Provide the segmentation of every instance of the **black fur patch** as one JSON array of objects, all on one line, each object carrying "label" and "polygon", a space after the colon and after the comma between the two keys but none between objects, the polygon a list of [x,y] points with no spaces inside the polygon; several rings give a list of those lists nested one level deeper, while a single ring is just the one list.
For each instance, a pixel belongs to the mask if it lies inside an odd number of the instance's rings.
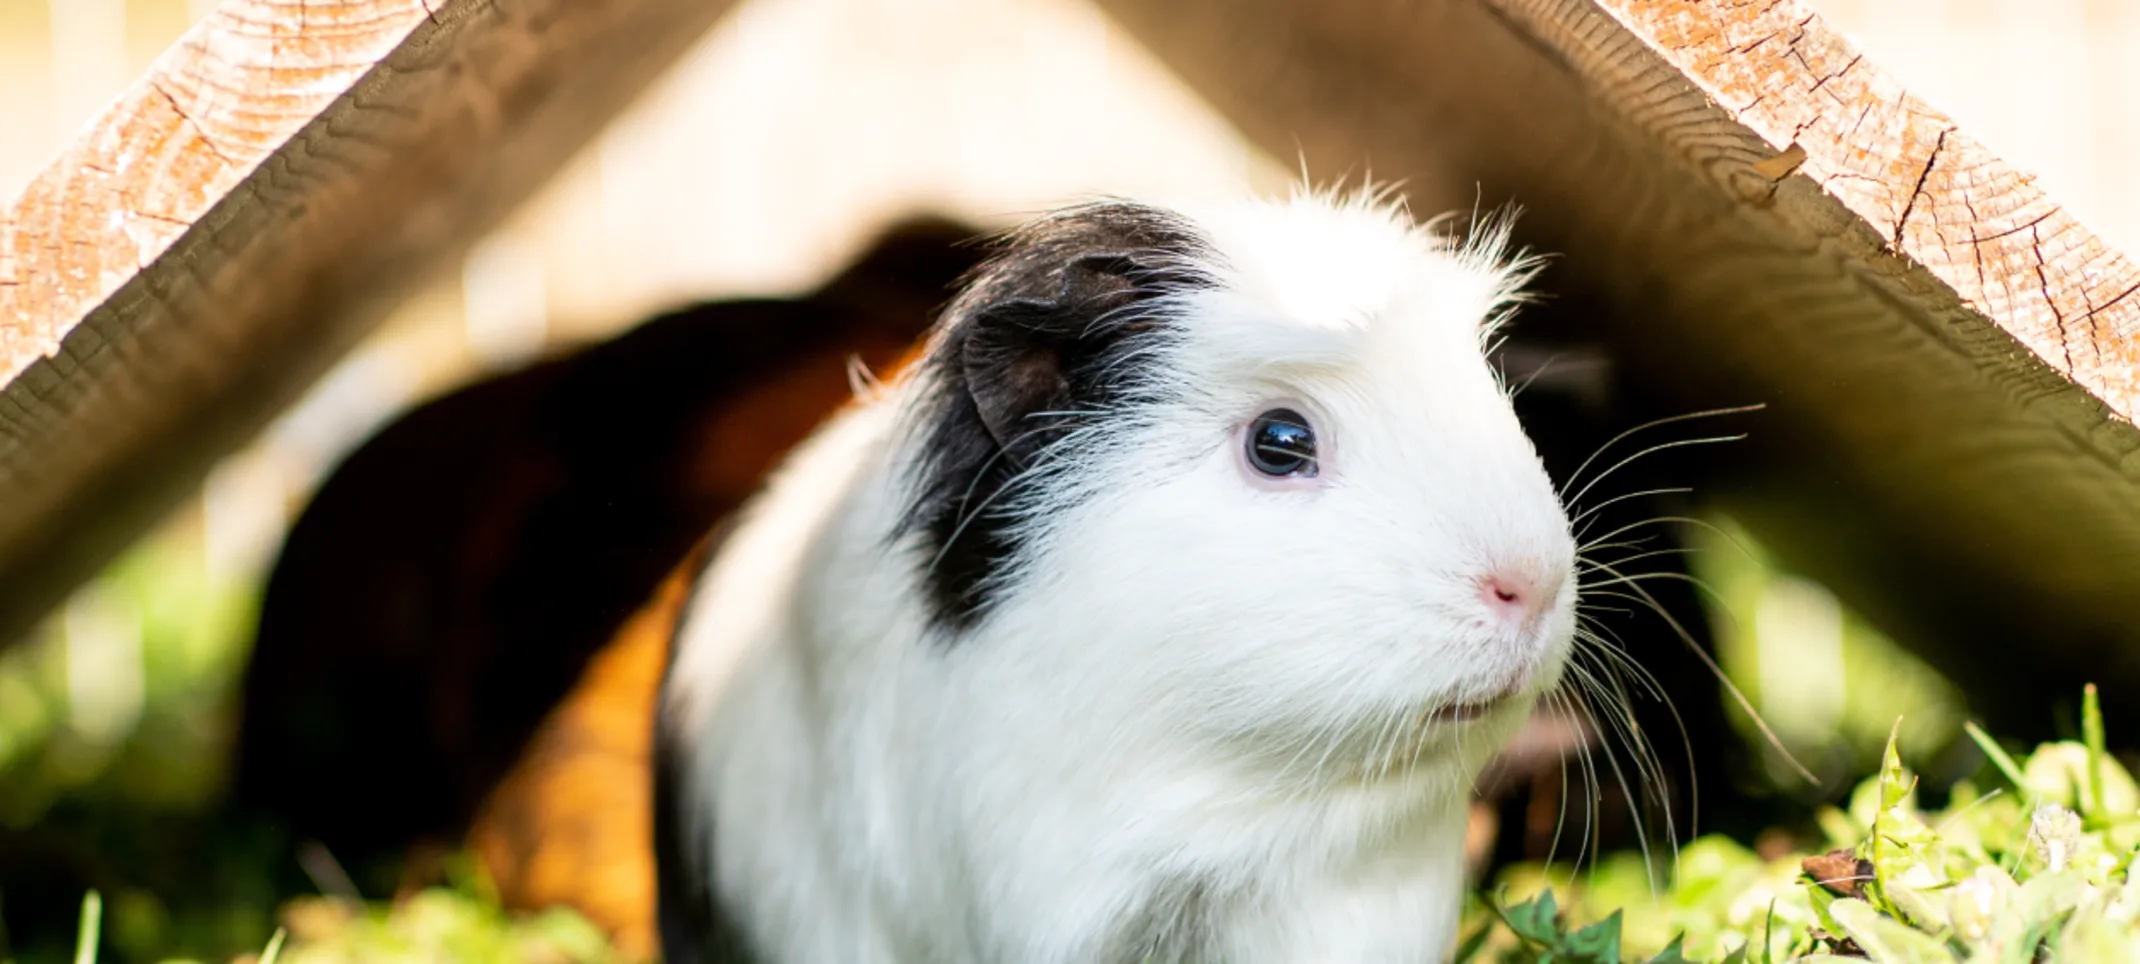
[{"label": "black fur patch", "polygon": [[[698,800],[684,797],[690,737],[673,731],[663,710],[666,699],[656,699],[652,756],[653,786],[653,830],[656,871],[656,915],[664,964],[756,964],[759,958],[715,891],[713,867],[709,864],[702,836],[713,833],[709,814],[699,813],[694,821],[685,814]],[[665,694],[681,643],[681,635],[710,568],[734,524],[733,518],[725,521],[702,548],[689,589],[672,628],[662,690]]]},{"label": "black fur patch", "polygon": [[1020,551],[1010,514],[1010,486],[1041,460],[1077,458],[1074,448],[1057,444],[1096,416],[1134,403],[1138,385],[1147,384],[1153,353],[1140,351],[1163,333],[1166,317],[1142,309],[1162,295],[1215,284],[1194,265],[1209,262],[1208,246],[1190,224],[1169,212],[1127,202],[1104,202],[1060,212],[1008,235],[993,258],[974,272],[963,293],[947,311],[924,372],[934,390],[917,413],[924,427],[913,497],[899,534],[920,533],[925,583],[936,622],[955,631],[975,622],[1003,591],[1001,576]]},{"label": "black fur patch", "polygon": [[758,960],[740,926],[731,918],[713,888],[713,868],[705,864],[703,847],[692,845],[698,834],[710,834],[713,828],[686,821],[678,810],[690,802],[678,796],[685,770],[674,735],[658,730],[654,752],[654,828],[657,882],[657,917],[663,960],[669,964],[753,964]]}]

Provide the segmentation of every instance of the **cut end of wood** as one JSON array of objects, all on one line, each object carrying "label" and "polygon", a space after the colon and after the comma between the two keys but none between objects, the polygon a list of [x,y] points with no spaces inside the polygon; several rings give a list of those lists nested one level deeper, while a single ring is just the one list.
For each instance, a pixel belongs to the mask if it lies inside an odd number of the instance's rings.
[{"label": "cut end of wood", "polygon": [[[2140,301],[2140,270],[2041,190],[2033,177],[2002,161],[1949,117],[1914,95],[1799,0],[1725,9],[1695,0],[1601,0],[1602,5],[1744,126],[1784,153],[1799,152],[1799,172],[1877,231],[1895,253],[1922,267],[1978,312],[2129,423],[2140,413]],[[1772,164],[1755,168],[1774,180]]]},{"label": "cut end of wood", "polygon": [[162,256],[181,235],[430,18],[417,0],[382,0],[310,4],[298,9],[264,0],[228,0],[192,27],[0,214],[0,385],[13,380],[35,361],[58,356],[62,339],[95,309]]}]

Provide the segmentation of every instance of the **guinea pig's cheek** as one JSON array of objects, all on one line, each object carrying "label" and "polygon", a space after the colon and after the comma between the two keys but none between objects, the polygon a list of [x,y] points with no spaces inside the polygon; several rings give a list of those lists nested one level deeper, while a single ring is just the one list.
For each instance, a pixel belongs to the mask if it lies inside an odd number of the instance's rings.
[{"label": "guinea pig's cheek", "polygon": [[1574,648],[1574,620],[1572,614],[1557,614],[1548,625],[1548,630],[1541,640],[1538,669],[1530,689],[1534,692],[1542,692],[1558,685],[1564,674]]}]

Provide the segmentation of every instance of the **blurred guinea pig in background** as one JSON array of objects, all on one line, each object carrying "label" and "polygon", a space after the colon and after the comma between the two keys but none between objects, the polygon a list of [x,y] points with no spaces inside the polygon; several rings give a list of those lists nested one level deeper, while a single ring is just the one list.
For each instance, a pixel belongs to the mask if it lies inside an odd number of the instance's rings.
[{"label": "blurred guinea pig in background", "polygon": [[647,760],[653,698],[668,644],[665,631],[624,632],[631,617],[715,524],[744,501],[775,462],[853,394],[854,364],[890,369],[925,330],[956,279],[979,258],[966,225],[917,216],[887,227],[847,269],[804,296],[711,302],[661,314],[610,340],[479,381],[418,406],[379,431],[333,470],[292,528],[267,584],[255,646],[245,679],[235,778],[237,804],[322,847],[369,895],[434,878],[436,854],[471,843],[513,907],[569,902],[618,933],[626,951],[652,951]]}]

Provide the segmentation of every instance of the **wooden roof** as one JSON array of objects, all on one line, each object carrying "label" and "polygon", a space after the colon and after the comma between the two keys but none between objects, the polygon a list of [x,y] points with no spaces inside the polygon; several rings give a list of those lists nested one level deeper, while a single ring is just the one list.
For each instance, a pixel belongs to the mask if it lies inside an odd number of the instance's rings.
[{"label": "wooden roof", "polygon": [[723,0],[533,0],[516,3],[408,0],[227,0],[164,55],[0,215],[0,640],[14,637],[198,484],[207,470],[297,396],[414,284],[511,211],[722,14]]},{"label": "wooden roof", "polygon": [[[1305,157],[1312,174],[1402,179],[1418,211],[1519,200],[1525,241],[1560,254],[1550,277],[1676,404],[1764,403],[1746,472],[1719,487],[1764,536],[1879,621],[1920,638],[2044,629],[2030,644],[2051,667],[2107,667],[2106,652],[2140,652],[2140,449],[2135,266],[1953,122],[1918,100],[1800,3],[1680,0],[1097,0],[1271,154]],[[726,3],[655,0],[480,2],[227,0],[0,216],[0,636],[12,636],[133,537],[366,330],[395,297],[509,210],[720,14]],[[1953,669],[1965,684],[1999,680],[2001,663],[1959,652]]]}]

